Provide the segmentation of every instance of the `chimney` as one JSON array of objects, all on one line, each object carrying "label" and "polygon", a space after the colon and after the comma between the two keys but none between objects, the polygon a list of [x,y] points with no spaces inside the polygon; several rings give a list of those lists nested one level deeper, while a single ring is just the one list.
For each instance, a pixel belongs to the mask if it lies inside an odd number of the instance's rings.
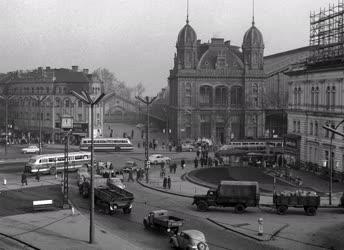
[{"label": "chimney", "polygon": [[83,69],[83,73],[86,74],[88,74],[89,70],[87,69]]},{"label": "chimney", "polygon": [[78,72],[78,66],[72,66],[72,71],[77,72]]}]

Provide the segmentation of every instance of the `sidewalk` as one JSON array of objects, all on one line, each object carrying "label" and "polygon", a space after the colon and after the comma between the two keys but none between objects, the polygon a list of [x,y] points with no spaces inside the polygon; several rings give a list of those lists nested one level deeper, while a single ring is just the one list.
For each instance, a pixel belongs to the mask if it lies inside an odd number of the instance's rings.
[{"label": "sidewalk", "polygon": [[[95,243],[91,245],[88,243],[89,237],[89,220],[78,211],[76,209],[74,215],[73,215],[71,210],[60,210],[60,211],[32,213],[4,217],[0,218],[0,233],[7,234],[25,242],[37,248],[42,249],[102,249],[100,250],[114,249],[135,250],[140,248],[127,241],[96,225],[95,228]],[[6,243],[4,236],[0,235],[0,249],[8,249],[8,243]],[[11,247],[11,249],[16,249],[15,247]]]}]

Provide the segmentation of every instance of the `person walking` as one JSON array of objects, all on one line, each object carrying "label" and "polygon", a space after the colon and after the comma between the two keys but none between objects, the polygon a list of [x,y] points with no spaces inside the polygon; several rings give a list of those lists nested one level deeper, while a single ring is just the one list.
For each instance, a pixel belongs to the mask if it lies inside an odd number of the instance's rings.
[{"label": "person walking", "polygon": [[181,161],[181,168],[184,169],[185,167],[185,160],[183,158]]},{"label": "person walking", "polygon": [[22,185],[23,187],[24,183],[26,185],[28,185],[27,182],[27,176],[25,171],[23,171],[21,179]]},{"label": "person walking", "polygon": [[163,188],[166,189],[167,183],[167,179],[168,178],[164,177],[163,182]]},{"label": "person walking", "polygon": [[201,166],[202,169],[204,164],[204,159],[203,156],[200,160]]},{"label": "person walking", "polygon": [[39,183],[40,181],[40,172],[38,168],[38,171],[36,173],[36,179]]},{"label": "person walking", "polygon": [[194,167],[197,168],[198,168],[198,159],[199,158],[195,157],[194,162]]},{"label": "person walking", "polygon": [[200,150],[198,149],[197,148],[196,155],[198,159],[200,155]]},{"label": "person walking", "polygon": [[168,176],[167,181],[168,190],[169,189],[171,189],[171,180],[170,176]]},{"label": "person walking", "polygon": [[133,181],[134,182],[133,176],[133,172],[134,171],[130,170],[128,180],[128,182]]}]

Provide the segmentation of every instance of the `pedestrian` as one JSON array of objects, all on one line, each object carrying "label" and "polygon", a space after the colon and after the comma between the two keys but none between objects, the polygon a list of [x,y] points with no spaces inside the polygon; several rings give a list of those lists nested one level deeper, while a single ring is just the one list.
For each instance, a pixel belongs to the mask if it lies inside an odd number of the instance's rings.
[{"label": "pedestrian", "polygon": [[185,160],[183,158],[181,161],[181,168],[184,169],[185,167]]},{"label": "pedestrian", "polygon": [[212,163],[213,165],[212,161],[213,162],[211,157],[209,155],[208,160],[208,167],[212,167]]},{"label": "pedestrian", "polygon": [[203,156],[200,160],[201,166],[202,169],[204,164],[204,159]]},{"label": "pedestrian", "polygon": [[128,182],[133,181],[134,182],[133,176],[133,172],[131,169],[129,172]]},{"label": "pedestrian", "polygon": [[171,189],[171,180],[170,176],[168,176],[167,181],[168,190],[169,189]]},{"label": "pedestrian", "polygon": [[197,149],[196,154],[196,155],[198,159],[200,155],[200,151],[198,150]]},{"label": "pedestrian", "polygon": [[39,183],[40,179],[40,172],[38,168],[38,171],[36,173],[36,179]]},{"label": "pedestrian", "polygon": [[168,146],[170,153],[172,150],[172,146],[171,142],[169,142]]},{"label": "pedestrian", "polygon": [[140,169],[138,172],[137,170],[136,179],[137,183],[140,179],[140,175],[141,175]]},{"label": "pedestrian", "polygon": [[22,178],[21,183],[22,181],[22,187],[25,183],[25,185],[29,185],[27,183],[27,176],[25,170],[22,174]]},{"label": "pedestrian", "polygon": [[216,157],[214,160],[215,167],[217,167],[219,162],[218,161]]},{"label": "pedestrian", "polygon": [[140,142],[138,142],[138,148],[140,148]]},{"label": "pedestrian", "polygon": [[167,183],[167,179],[168,178],[164,177],[163,182],[163,188],[166,189]]},{"label": "pedestrian", "polygon": [[198,166],[198,159],[199,158],[195,157],[194,162],[194,167],[197,168]]},{"label": "pedestrian", "polygon": [[177,164],[175,163],[173,163],[173,171],[174,175],[176,172]]},{"label": "pedestrian", "polygon": [[131,139],[133,139],[134,135],[134,130],[132,128],[131,135]]}]

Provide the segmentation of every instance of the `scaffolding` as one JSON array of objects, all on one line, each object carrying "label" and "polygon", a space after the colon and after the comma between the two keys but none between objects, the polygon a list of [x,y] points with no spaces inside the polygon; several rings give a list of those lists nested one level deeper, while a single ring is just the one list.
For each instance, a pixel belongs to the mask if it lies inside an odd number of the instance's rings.
[{"label": "scaffolding", "polygon": [[344,63],[344,4],[343,0],[338,0],[338,4],[330,4],[328,8],[321,9],[317,12],[314,11],[310,13],[310,45],[312,49],[310,56],[308,59],[308,64],[313,65],[324,64],[322,65]]}]

